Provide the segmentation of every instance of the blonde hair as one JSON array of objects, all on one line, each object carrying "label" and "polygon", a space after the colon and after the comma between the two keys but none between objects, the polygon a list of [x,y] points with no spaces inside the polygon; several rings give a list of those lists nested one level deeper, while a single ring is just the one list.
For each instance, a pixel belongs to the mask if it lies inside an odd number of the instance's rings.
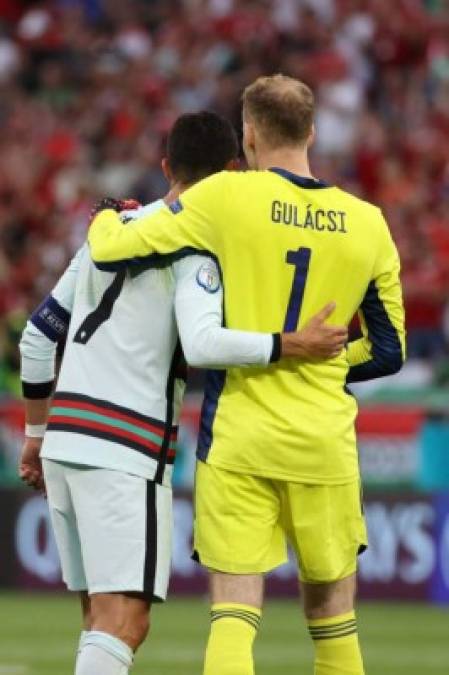
[{"label": "blonde hair", "polygon": [[262,135],[266,143],[273,147],[305,144],[312,130],[315,105],[313,93],[307,85],[300,81],[284,75],[278,75],[260,77],[245,89],[242,97],[244,117],[251,120]]}]

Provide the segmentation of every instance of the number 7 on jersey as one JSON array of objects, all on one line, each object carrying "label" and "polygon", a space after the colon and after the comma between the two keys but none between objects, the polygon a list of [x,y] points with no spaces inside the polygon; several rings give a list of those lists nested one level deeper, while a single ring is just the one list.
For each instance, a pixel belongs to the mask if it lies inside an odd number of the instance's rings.
[{"label": "number 7 on jersey", "polygon": [[298,323],[303,300],[306,282],[309,269],[312,251],[308,248],[302,247],[295,251],[288,251],[286,257],[286,262],[291,265],[294,265],[295,269],[294,277],[283,330],[283,332],[293,332],[297,330]]}]

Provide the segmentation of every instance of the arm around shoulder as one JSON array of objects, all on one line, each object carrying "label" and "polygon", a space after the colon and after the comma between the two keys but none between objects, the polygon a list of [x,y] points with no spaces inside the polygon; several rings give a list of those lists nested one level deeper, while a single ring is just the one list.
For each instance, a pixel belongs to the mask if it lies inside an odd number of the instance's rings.
[{"label": "arm around shoulder", "polygon": [[199,251],[217,254],[217,232],[220,227],[220,215],[223,204],[222,197],[224,193],[222,185],[221,174],[203,180],[184,192],[178,200],[152,214],[138,218],[125,225],[121,221],[118,214],[112,210],[104,210],[97,215],[92,222],[89,232],[88,239],[92,257],[95,263],[100,266],[106,264],[138,258],[146,258],[156,253],[162,255],[173,255],[181,251]]},{"label": "arm around shoulder", "polygon": [[268,365],[273,355],[274,337],[270,334],[233,330],[223,327],[223,294],[218,267],[213,260],[200,256],[192,256],[175,265],[176,288],[175,303],[176,318],[181,341],[187,362],[194,367],[205,368],[224,368],[233,366]]}]

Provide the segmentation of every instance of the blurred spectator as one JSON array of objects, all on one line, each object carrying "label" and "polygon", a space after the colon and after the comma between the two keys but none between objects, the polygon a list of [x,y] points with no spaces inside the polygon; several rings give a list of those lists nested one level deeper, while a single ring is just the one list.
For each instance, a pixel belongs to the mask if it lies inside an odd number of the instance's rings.
[{"label": "blurred spectator", "polygon": [[0,342],[3,346],[2,388],[14,392],[16,361],[8,345],[21,320],[50,287],[84,237],[90,205],[101,194],[135,196],[145,202],[160,196],[166,187],[159,166],[165,135],[180,112],[210,107],[229,117],[240,126],[239,98],[243,87],[259,74],[280,71],[305,79],[318,93],[317,138],[314,161],[314,173],[382,206],[402,254],[411,356],[435,360],[448,352],[443,320],[449,289],[449,4],[439,0],[293,0],[44,0],[37,2],[0,1]]}]

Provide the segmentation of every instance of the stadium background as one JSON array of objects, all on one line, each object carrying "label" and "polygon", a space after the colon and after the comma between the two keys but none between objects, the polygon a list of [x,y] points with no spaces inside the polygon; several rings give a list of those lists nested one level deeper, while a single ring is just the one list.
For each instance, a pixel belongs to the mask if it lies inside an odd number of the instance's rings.
[{"label": "stadium background", "polygon": [[[446,674],[449,668],[449,358],[449,3],[445,0],[183,0],[59,0],[36,2],[0,0],[0,594],[0,674],[43,674],[69,672],[78,626],[74,601],[46,591],[60,589],[58,560],[50,534],[45,501],[21,488],[16,477],[16,462],[22,439],[23,412],[20,402],[17,342],[27,314],[48,291],[85,235],[90,208],[98,196],[133,196],[145,203],[160,196],[167,189],[159,168],[166,133],[179,113],[209,108],[231,118],[239,129],[241,89],[259,74],[281,71],[306,80],[318,94],[317,139],[312,161],[314,173],[382,206],[401,252],[407,318],[409,361],[398,377],[358,387],[360,454],[372,548],[361,560],[360,595],[377,603],[361,603],[361,627],[369,673]],[[175,600],[157,612],[154,637],[144,651],[135,673],[198,673],[207,619],[206,605],[200,600]],[[293,565],[282,569],[268,582],[269,591],[286,599],[270,602],[257,654],[259,673],[292,673],[310,666],[310,647],[292,596],[296,588]],[[181,454],[177,469],[176,533],[173,589],[177,593],[205,593],[205,580],[189,559],[191,509],[190,496],[201,374],[192,373],[181,438]]]}]

